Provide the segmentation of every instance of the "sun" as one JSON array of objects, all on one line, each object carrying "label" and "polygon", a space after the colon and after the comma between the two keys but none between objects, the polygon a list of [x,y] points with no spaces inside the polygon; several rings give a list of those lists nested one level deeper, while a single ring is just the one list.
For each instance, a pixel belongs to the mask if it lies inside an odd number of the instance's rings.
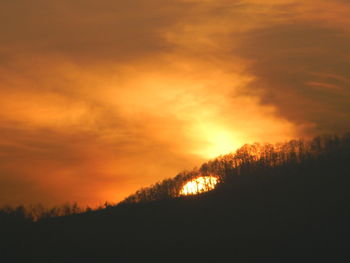
[{"label": "sun", "polygon": [[232,130],[232,128],[226,124],[222,123],[218,120],[215,121],[204,118],[195,122],[194,122],[188,130],[189,133],[193,142],[191,149],[191,153],[200,157],[204,159],[210,159],[233,152],[242,145],[246,138],[236,131]]},{"label": "sun", "polygon": [[207,148],[208,149],[204,149],[204,154],[210,158],[216,157],[223,154],[227,154],[231,152],[238,147],[232,135],[227,131],[216,131],[210,138],[208,135],[209,144]]},{"label": "sun", "polygon": [[198,194],[212,190],[213,190],[219,181],[217,177],[213,176],[200,176],[186,183],[183,187],[180,192],[180,195],[193,195]]}]

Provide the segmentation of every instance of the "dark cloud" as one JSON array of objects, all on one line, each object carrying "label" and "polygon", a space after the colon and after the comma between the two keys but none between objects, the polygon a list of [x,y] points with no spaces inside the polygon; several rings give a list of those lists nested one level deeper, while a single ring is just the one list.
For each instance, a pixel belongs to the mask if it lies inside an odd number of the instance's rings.
[{"label": "dark cloud", "polygon": [[350,59],[348,55],[350,51],[350,34],[339,29],[320,27],[314,24],[299,23],[283,24],[248,32],[241,36],[241,45],[234,51],[244,58],[252,62],[247,71],[257,78],[250,86],[250,93],[260,96],[262,103],[275,105],[282,116],[300,125],[307,123],[316,124],[312,133],[325,132],[343,132],[350,129]]},{"label": "dark cloud", "polygon": [[27,1],[19,0],[1,2],[0,15],[2,22],[0,26],[0,52],[11,52],[13,56],[31,54],[50,55],[54,54],[72,59],[87,62],[91,60],[111,60],[115,62],[122,62],[142,56],[151,56],[167,50],[171,48],[164,38],[165,31],[175,24],[183,20],[186,16],[192,4],[171,0],[156,0],[116,1],[106,0],[98,1],[92,0],[88,1],[66,0],[53,3],[41,0]]}]

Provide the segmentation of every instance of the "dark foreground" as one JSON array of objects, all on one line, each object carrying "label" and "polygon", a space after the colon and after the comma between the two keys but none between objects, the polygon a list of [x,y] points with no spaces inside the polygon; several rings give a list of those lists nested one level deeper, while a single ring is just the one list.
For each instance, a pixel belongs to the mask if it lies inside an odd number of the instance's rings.
[{"label": "dark foreground", "polygon": [[350,185],[349,152],[345,151],[310,162],[281,168],[277,174],[275,169],[265,170],[264,174],[234,177],[231,182],[221,186],[215,191],[199,196],[158,201],[141,204],[128,204],[71,216],[48,219],[35,223],[23,220],[2,220],[1,225],[1,262],[147,262],[317,262],[321,261],[336,262],[349,262],[345,259],[350,253]]}]

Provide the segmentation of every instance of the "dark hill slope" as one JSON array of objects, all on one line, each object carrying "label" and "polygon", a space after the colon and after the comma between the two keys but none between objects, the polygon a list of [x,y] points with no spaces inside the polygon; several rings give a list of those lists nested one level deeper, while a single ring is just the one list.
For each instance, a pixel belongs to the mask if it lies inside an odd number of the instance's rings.
[{"label": "dark hill slope", "polygon": [[201,262],[267,262],[273,260],[280,262],[316,262],[327,259],[332,262],[344,262],[350,248],[349,242],[350,226],[350,191],[349,144],[344,138],[331,150],[321,150],[311,158],[291,159],[283,164],[265,166],[259,170],[256,162],[250,162],[239,176],[231,174],[216,190],[197,196],[159,199],[155,201],[132,203],[125,203],[103,210],[64,217],[53,218],[35,223],[17,224],[19,231],[7,230],[8,238],[6,256],[16,262]]}]

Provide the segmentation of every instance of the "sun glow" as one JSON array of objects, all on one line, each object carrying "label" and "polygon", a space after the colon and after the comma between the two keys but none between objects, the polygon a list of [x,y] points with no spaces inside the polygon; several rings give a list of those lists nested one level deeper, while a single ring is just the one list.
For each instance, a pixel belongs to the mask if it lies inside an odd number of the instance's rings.
[{"label": "sun glow", "polygon": [[193,133],[191,133],[196,135],[196,139],[200,142],[199,146],[194,149],[193,153],[202,157],[208,159],[214,158],[220,155],[227,154],[236,150],[239,146],[243,144],[241,136],[234,131],[233,131],[231,127],[227,127],[219,122],[211,121],[203,121],[200,123],[196,123],[193,128]]},{"label": "sun glow", "polygon": [[238,146],[235,141],[232,135],[227,131],[222,130],[220,131],[208,132],[205,134],[208,140],[209,144],[207,148],[203,149],[203,153],[206,157],[213,158],[218,156],[222,154],[227,154],[235,150]]},{"label": "sun glow", "polygon": [[193,195],[198,194],[209,191],[214,189],[218,182],[218,178],[214,176],[202,176],[194,179],[190,181],[185,184],[180,192],[180,195]]}]

